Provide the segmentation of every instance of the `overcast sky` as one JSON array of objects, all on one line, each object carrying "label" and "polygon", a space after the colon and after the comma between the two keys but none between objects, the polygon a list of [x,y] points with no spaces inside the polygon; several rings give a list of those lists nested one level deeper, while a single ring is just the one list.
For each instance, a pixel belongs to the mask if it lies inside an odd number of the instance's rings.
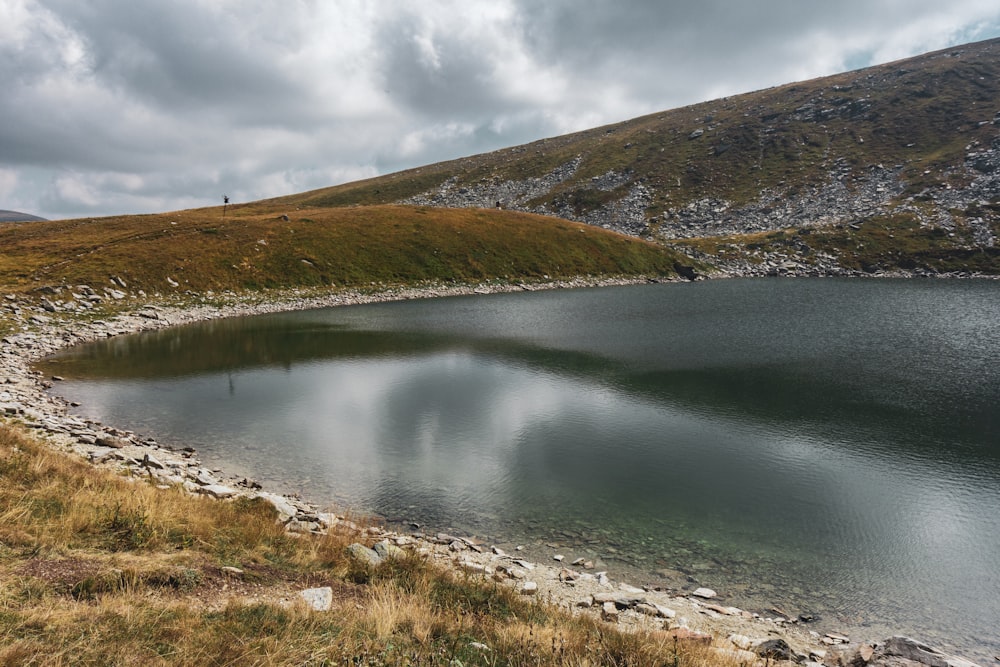
[{"label": "overcast sky", "polygon": [[293,193],[553,136],[710,99],[880,63],[962,43],[1000,36],[1000,3],[995,0],[294,0],[0,0],[0,207],[52,218],[151,212],[220,204],[225,193],[235,202]]}]

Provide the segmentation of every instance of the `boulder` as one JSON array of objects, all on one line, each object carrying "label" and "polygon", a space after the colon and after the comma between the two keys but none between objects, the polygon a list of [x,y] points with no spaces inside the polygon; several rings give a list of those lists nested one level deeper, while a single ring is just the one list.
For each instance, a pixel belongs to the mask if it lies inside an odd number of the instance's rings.
[{"label": "boulder", "polygon": [[759,644],[754,648],[754,652],[759,656],[766,659],[780,660],[784,661],[792,659],[792,653],[789,644],[783,639],[777,638],[764,641]]},{"label": "boulder", "polygon": [[867,664],[872,665],[885,665],[898,664],[898,658],[930,667],[977,667],[976,664],[961,658],[949,655],[938,649],[929,646],[917,640],[903,636],[893,636],[875,650],[871,659]]},{"label": "boulder", "polygon": [[691,593],[692,596],[699,597],[705,599],[710,599],[715,597],[718,595],[714,590],[707,588],[702,587],[697,589]]},{"label": "boulder", "polygon": [[296,516],[298,510],[287,499],[279,495],[270,493],[263,492],[255,494],[254,498],[259,498],[265,500],[274,507],[278,514],[278,518],[281,523],[284,523]]},{"label": "boulder", "polygon": [[375,551],[359,543],[353,543],[347,547],[347,551],[350,557],[366,565],[374,567],[379,565],[382,561],[382,557]]},{"label": "boulder", "polygon": [[311,609],[322,612],[328,611],[332,608],[333,596],[333,591],[331,587],[310,588],[299,592],[299,596]]},{"label": "boulder", "polygon": [[220,499],[230,498],[237,495],[238,492],[235,489],[219,484],[197,487],[197,492],[204,494]]},{"label": "boulder", "polygon": [[374,551],[378,554],[380,558],[385,559],[391,558],[396,559],[401,559],[405,557],[406,553],[404,550],[386,540],[382,540],[374,545]]}]

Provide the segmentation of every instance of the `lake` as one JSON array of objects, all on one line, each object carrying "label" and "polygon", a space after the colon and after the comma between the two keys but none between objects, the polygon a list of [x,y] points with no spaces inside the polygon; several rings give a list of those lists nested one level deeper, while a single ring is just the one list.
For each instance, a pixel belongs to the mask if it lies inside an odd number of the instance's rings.
[{"label": "lake", "polygon": [[591,559],[619,579],[678,588],[711,587],[722,593],[725,604],[765,612],[772,607],[818,617],[814,627],[879,639],[898,633],[913,635],[987,663],[1000,645],[1000,281],[763,279],[719,281],[430,299],[224,320],[122,337],[67,350],[58,357],[59,395],[82,404],[77,414],[153,436],[162,443],[195,446],[202,461],[329,507],[376,513],[400,526],[475,535],[548,561],[554,553]]}]

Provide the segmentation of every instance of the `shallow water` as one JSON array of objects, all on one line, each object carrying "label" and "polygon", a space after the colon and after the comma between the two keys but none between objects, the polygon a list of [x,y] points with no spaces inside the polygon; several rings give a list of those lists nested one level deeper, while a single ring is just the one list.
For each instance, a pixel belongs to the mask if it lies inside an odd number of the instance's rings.
[{"label": "shallow water", "polygon": [[742,280],[421,300],[221,321],[109,340],[68,351],[58,358],[61,396],[82,402],[81,414],[198,449],[202,460],[322,503],[376,512],[392,520],[487,537],[502,544],[524,544],[539,555],[586,556],[643,583],[715,587],[731,605],[817,614],[820,626],[878,639],[902,631],[985,661],[1000,650],[996,635],[1000,605],[1000,283],[991,281]]}]

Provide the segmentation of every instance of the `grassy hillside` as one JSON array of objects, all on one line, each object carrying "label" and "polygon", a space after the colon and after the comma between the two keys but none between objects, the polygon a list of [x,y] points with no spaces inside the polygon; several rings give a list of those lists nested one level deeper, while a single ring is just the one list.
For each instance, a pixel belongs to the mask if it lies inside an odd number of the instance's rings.
[{"label": "grassy hillside", "polygon": [[658,246],[580,224],[528,214],[491,210],[452,210],[395,206],[305,209],[268,203],[230,207],[224,218],[222,208],[181,211],[167,214],[59,221],[0,226],[0,284],[7,291],[29,291],[43,285],[107,285],[111,275],[121,278],[131,291],[162,292],[318,286],[361,286],[439,281],[524,280],[600,274],[671,274],[680,255]]}]

